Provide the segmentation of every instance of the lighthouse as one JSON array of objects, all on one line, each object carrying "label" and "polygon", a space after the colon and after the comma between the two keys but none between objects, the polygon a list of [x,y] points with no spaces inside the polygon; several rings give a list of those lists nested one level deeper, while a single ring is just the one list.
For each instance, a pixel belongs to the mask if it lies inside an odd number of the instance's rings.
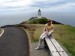
[{"label": "lighthouse", "polygon": [[41,18],[41,10],[39,8],[38,13],[38,18]]}]

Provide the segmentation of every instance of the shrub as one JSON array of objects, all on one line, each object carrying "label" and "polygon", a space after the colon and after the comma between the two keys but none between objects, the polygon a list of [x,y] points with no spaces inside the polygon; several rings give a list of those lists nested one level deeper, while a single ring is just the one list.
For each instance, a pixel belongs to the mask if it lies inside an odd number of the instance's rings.
[{"label": "shrub", "polygon": [[48,19],[46,18],[41,18],[39,19],[33,19],[28,21],[27,23],[32,24],[45,24],[46,23]]}]

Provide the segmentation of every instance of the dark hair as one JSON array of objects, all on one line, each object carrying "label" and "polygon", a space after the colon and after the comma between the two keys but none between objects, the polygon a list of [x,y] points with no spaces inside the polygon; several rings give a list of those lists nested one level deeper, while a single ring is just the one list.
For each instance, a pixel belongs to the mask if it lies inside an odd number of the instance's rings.
[{"label": "dark hair", "polygon": [[51,22],[51,20],[49,18],[47,22]]}]

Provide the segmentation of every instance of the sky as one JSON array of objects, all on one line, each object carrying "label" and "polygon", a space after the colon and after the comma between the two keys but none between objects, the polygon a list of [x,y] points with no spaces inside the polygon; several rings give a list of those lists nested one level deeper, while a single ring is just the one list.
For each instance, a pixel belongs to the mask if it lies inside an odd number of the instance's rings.
[{"label": "sky", "polygon": [[[37,16],[37,12],[40,8],[42,12],[42,16],[45,17],[50,18],[57,21],[67,24],[72,24],[70,25],[74,24],[75,26],[75,21],[74,23],[75,19],[75,0],[0,0],[0,25],[3,25],[19,23],[25,20],[28,20],[29,18]],[[72,21],[71,23],[69,22]]]},{"label": "sky", "polygon": [[45,12],[75,12],[75,0],[0,0],[0,10],[1,14],[5,14],[6,12],[6,14],[13,13],[18,13],[23,12],[23,14],[25,10],[25,13],[29,13],[34,11],[38,11],[36,10],[40,9]]}]

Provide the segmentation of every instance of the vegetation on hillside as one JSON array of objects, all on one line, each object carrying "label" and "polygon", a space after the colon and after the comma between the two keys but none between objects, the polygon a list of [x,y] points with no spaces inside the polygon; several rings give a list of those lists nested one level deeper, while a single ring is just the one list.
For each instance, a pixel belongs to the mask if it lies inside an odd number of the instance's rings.
[{"label": "vegetation on hillside", "polygon": [[[37,19],[39,18],[35,19],[31,18],[27,21],[26,22],[22,22],[22,24],[26,23],[31,24],[46,24],[48,20],[47,18],[43,17],[44,18],[41,18]],[[57,22],[53,20],[52,19],[53,24],[63,24],[58,22]]]},{"label": "vegetation on hillside", "polygon": [[[75,27],[70,26],[66,25],[59,24],[55,24],[54,27],[54,32],[53,37],[58,41],[65,47],[67,48],[65,49],[69,50],[67,51],[73,55],[71,56],[75,56]],[[34,42],[38,41],[40,36],[41,35],[43,31],[44,25],[47,21],[47,19],[45,18],[43,19],[37,19],[29,20],[20,24],[16,25],[18,27],[22,27],[26,29],[28,30],[26,31],[28,31],[30,35],[30,39]],[[12,25],[7,25],[10,26]],[[3,26],[6,27],[8,26]],[[29,24],[26,24],[27,23]]]},{"label": "vegetation on hillside", "polygon": [[1,27],[0,29],[0,35],[2,32]]},{"label": "vegetation on hillside", "polygon": [[[53,36],[57,41],[61,43],[61,45],[63,45],[68,51],[68,52],[72,54],[72,56],[75,56],[75,27],[70,26],[66,25],[56,24],[54,26],[54,32]],[[29,31],[31,30],[27,30],[30,34],[30,38],[34,40],[31,41],[35,42],[39,40],[39,38],[43,31],[44,25],[45,24],[30,24],[30,28],[32,29],[36,29],[34,30]]]},{"label": "vegetation on hillside", "polygon": [[48,19],[46,18],[42,18],[40,19],[33,19],[26,21],[26,23],[33,24],[45,24],[46,23]]}]

